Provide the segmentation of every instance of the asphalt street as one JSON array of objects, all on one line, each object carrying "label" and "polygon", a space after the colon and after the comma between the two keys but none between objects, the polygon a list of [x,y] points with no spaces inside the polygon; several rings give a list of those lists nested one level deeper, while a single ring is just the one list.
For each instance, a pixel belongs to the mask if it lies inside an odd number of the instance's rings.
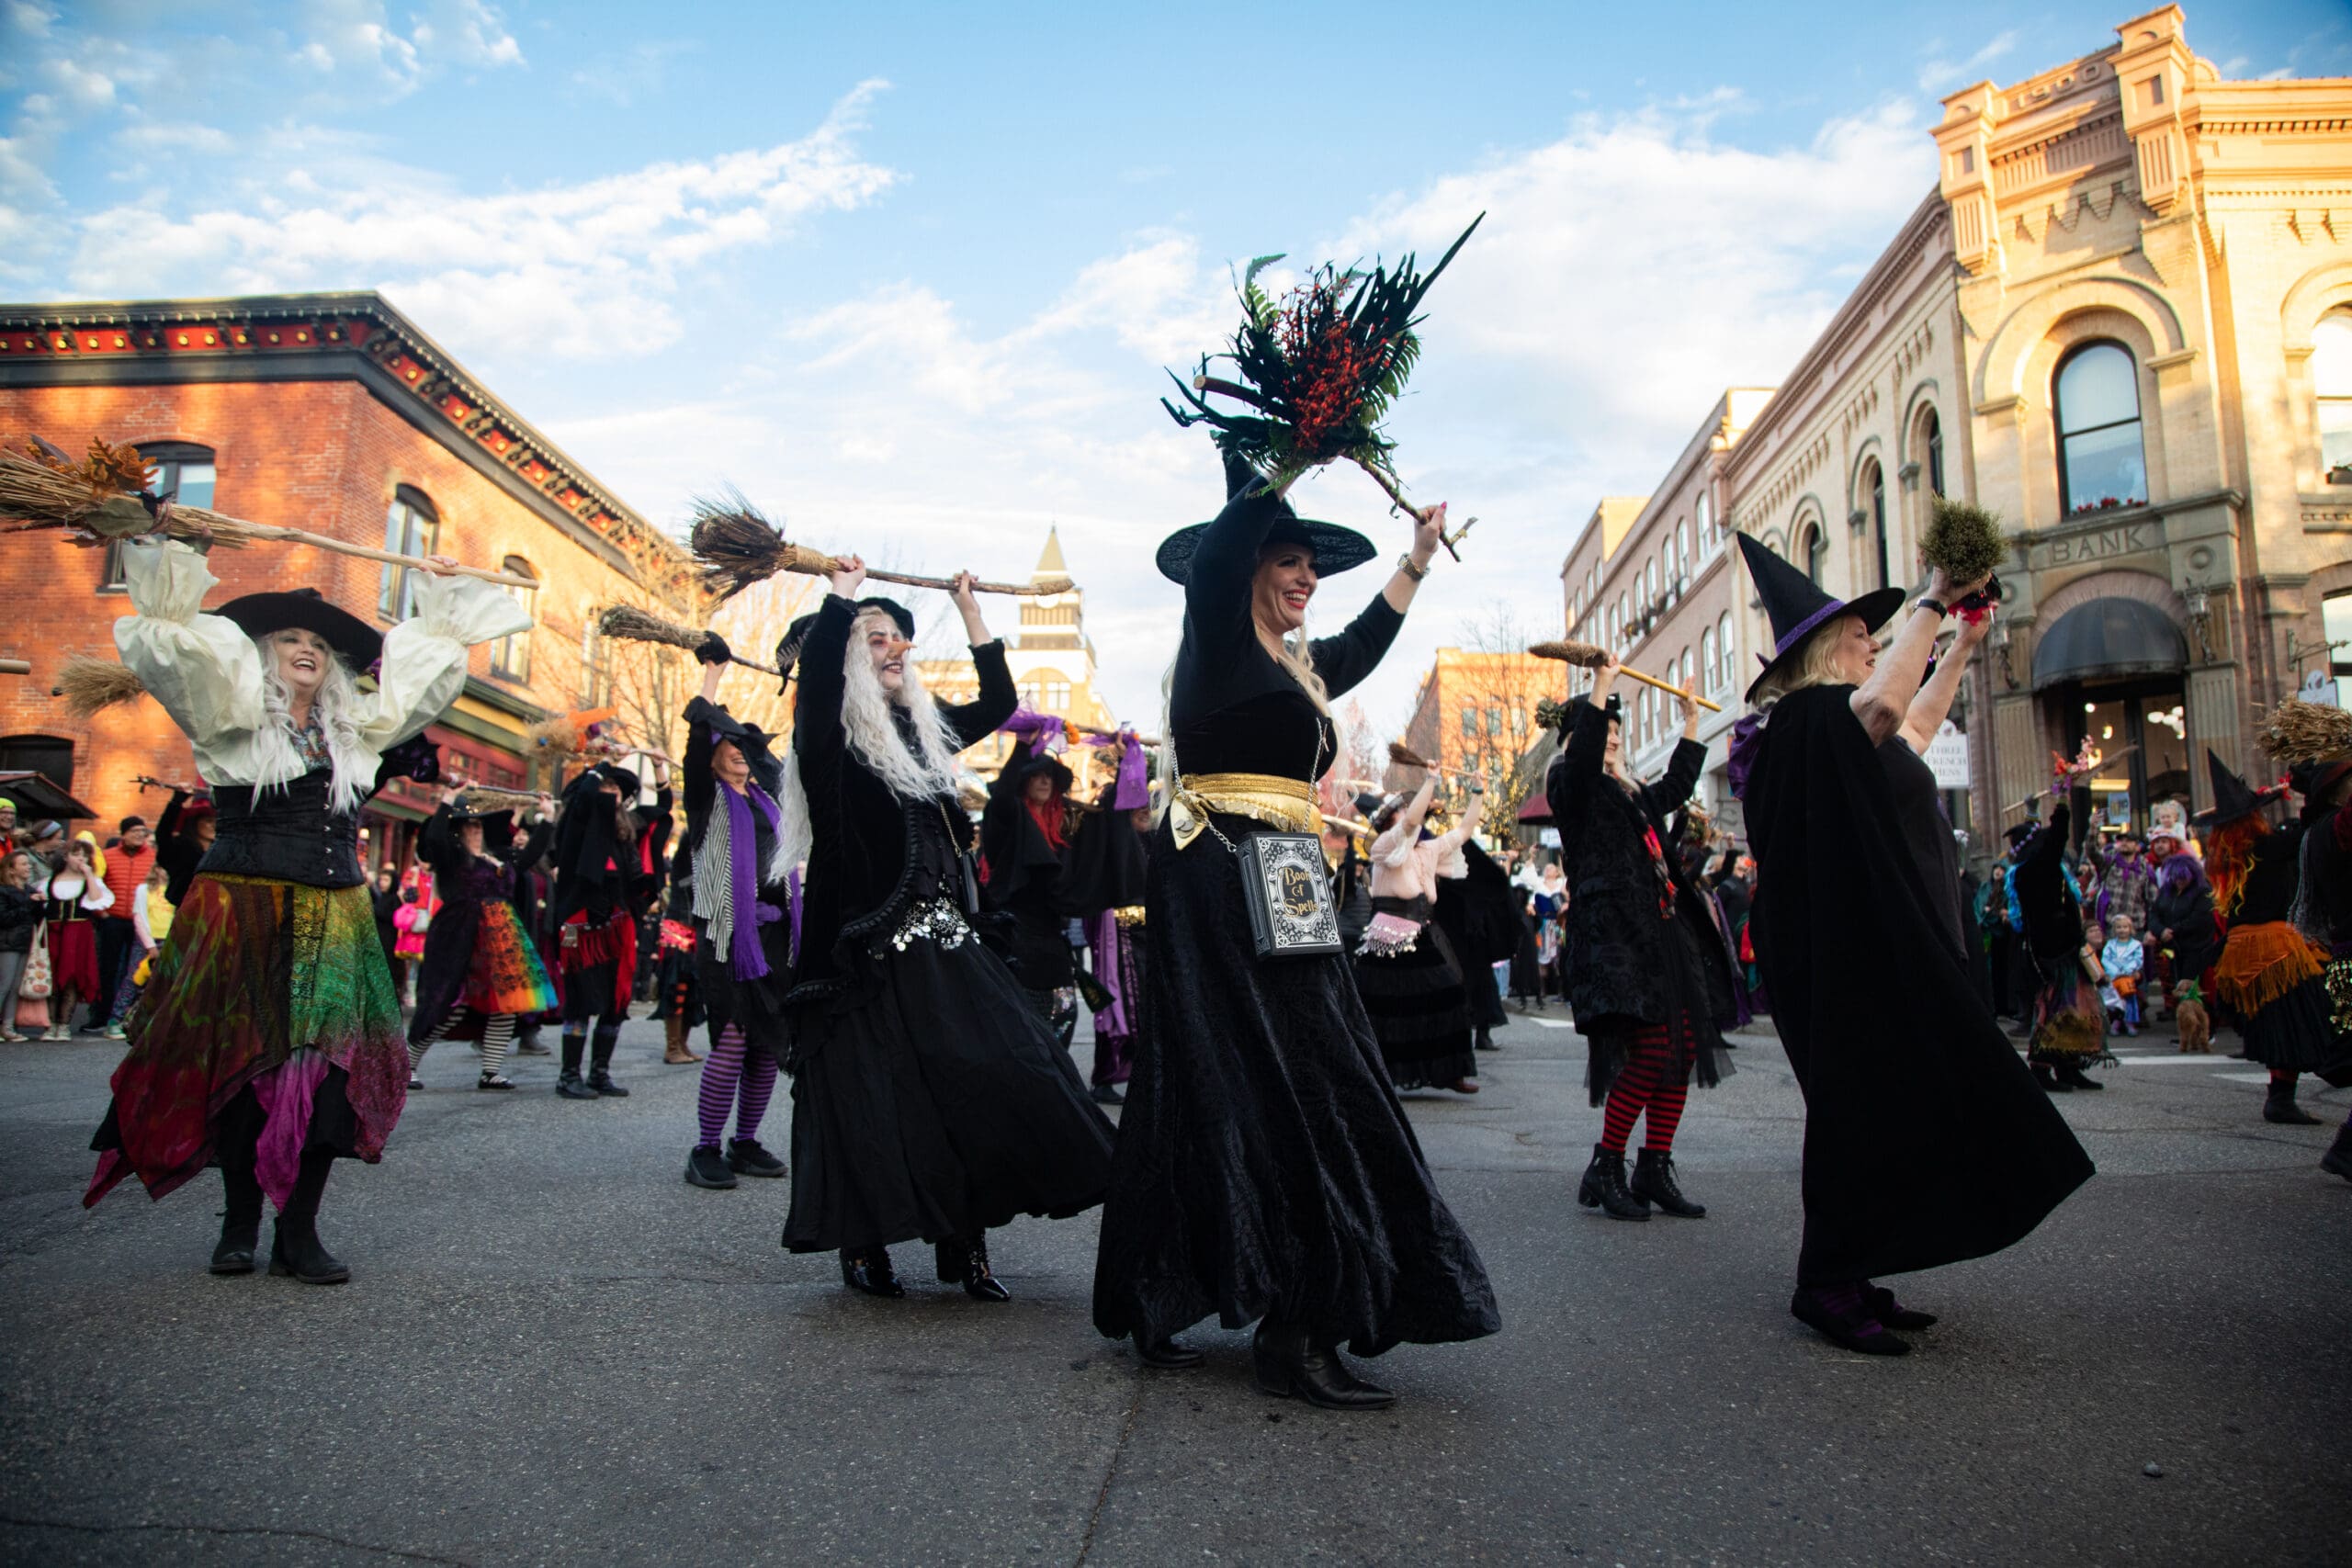
[{"label": "asphalt street", "polygon": [[[1677,1157],[1704,1221],[1611,1224],[1573,1202],[1600,1116],[1584,1103],[1580,1039],[1555,1016],[1514,1019],[1476,1098],[1408,1097],[1430,1158],[1495,1277],[1505,1330],[1474,1346],[1398,1348],[1369,1368],[1403,1397],[1380,1415],[1331,1416],[1252,1392],[1245,1332],[1197,1331],[1204,1369],[1152,1374],[1090,1326],[1094,1218],[1016,1224],[992,1244],[1014,1303],[986,1306],[928,1280],[927,1248],[899,1249],[910,1299],[884,1303],[845,1292],[833,1260],[779,1249],[786,1182],[706,1192],[683,1182],[697,1069],[660,1066],[659,1024],[632,1024],[617,1064],[634,1096],[584,1105],[556,1098],[548,1058],[520,1058],[514,1095],[474,1093],[470,1053],[439,1047],[380,1167],[338,1166],[322,1230],[355,1276],[335,1289],[205,1273],[220,1202],[209,1178],[153,1205],[132,1186],[91,1212],[78,1207],[117,1044],[0,1046],[0,1562],[51,1564],[809,1563],[2342,1564],[2352,1562],[2352,1187],[2315,1168],[2348,1096],[2306,1092],[2323,1127],[2265,1125],[2260,1073],[2222,1055],[2182,1058],[2162,1035],[2128,1043],[2103,1091],[2060,1101],[2101,1172],[2032,1237],[2002,1256],[1902,1280],[1905,1298],[1945,1317],[1900,1361],[1842,1353],[1785,1314],[1797,1235],[1801,1104],[1772,1035],[1744,1035],[1728,1083],[1693,1095]],[[769,1142],[785,1145],[789,1101],[778,1095]]]}]

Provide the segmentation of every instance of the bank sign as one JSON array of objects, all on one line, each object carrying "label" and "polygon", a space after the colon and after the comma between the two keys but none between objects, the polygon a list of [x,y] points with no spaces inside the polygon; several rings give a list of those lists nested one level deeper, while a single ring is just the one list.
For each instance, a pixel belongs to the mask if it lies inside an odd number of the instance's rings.
[{"label": "bank sign", "polygon": [[2153,521],[2143,521],[2048,540],[2032,547],[2030,565],[2036,569],[2054,568],[2158,550],[2164,543],[2161,526]]}]

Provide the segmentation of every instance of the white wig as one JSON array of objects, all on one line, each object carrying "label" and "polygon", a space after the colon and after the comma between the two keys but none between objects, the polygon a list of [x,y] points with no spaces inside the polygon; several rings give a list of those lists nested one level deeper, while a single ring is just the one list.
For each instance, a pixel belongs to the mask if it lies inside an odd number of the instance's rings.
[{"label": "white wig", "polygon": [[[325,661],[325,675],[311,702],[311,712],[325,739],[332,762],[331,807],[339,812],[356,812],[373,788],[379,760],[368,749],[359,733],[357,686],[341,659],[331,652]],[[254,739],[260,761],[257,786],[282,788],[310,770],[295,740],[290,692],[280,675],[277,651],[267,635],[252,638],[259,658],[266,720]]]}]

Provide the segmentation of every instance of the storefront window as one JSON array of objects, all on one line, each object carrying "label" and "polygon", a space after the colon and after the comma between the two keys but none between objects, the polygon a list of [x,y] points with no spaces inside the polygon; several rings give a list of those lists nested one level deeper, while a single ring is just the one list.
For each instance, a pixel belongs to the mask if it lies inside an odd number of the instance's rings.
[{"label": "storefront window", "polygon": [[2312,371],[2316,396],[2323,467],[2330,485],[2352,485],[2352,311],[2337,310],[2322,319],[2314,332]]},{"label": "storefront window", "polygon": [[2070,516],[2121,506],[2143,504],[2147,500],[2136,368],[2130,352],[2113,342],[2095,342],[2075,351],[2062,363],[2055,379],[2055,415],[2059,440],[2062,508]]}]

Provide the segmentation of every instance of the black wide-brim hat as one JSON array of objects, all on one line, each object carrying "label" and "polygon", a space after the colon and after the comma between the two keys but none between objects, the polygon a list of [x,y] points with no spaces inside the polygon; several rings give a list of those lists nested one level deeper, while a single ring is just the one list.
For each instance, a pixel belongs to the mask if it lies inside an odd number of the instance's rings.
[{"label": "black wide-brim hat", "polygon": [[[1379,552],[1369,538],[1358,531],[1334,524],[1300,518],[1284,499],[1268,494],[1264,479],[1247,463],[1227,454],[1225,460],[1227,486],[1227,511],[1238,504],[1267,508],[1274,518],[1265,536],[1265,544],[1302,546],[1312,551],[1317,578],[1329,577],[1364,564]],[[1204,522],[1181,528],[1162,541],[1154,558],[1160,574],[1178,584],[1186,584],[1200,539],[1210,525]]]},{"label": "black wide-brim hat", "polygon": [[861,613],[869,610],[878,610],[888,615],[897,626],[902,637],[911,642],[915,637],[916,624],[911,612],[896,601],[883,597],[868,597],[855,602],[854,609]]},{"label": "black wide-brim hat", "polygon": [[1746,692],[1744,700],[1751,704],[1764,682],[1802,652],[1804,646],[1816,631],[1847,615],[1858,615],[1873,633],[1894,615],[1906,597],[1907,590],[1898,587],[1883,588],[1846,602],[1833,598],[1804,573],[1749,535],[1736,535],[1751,581],[1763,605],[1774,634],[1775,649]]},{"label": "black wide-brim hat", "polygon": [[381,657],[382,637],[373,626],[326,601],[314,587],[291,591],[247,594],[232,600],[210,613],[232,622],[249,637],[260,638],[287,628],[305,629],[321,637],[355,674],[366,673]]},{"label": "black wide-brim hat", "polygon": [[2330,758],[2318,759],[2300,764],[2290,771],[2290,781],[2295,792],[2305,796],[2307,812],[2352,770],[2352,752]]},{"label": "black wide-brim hat", "polygon": [[586,768],[566,786],[565,796],[599,790],[605,782],[617,784],[625,804],[634,804],[641,790],[641,782],[636,771],[607,761],[600,761]]},{"label": "black wide-brim hat", "polygon": [[775,739],[758,727],[740,720],[721,708],[706,713],[701,721],[709,728],[715,740],[722,739],[735,745],[742,754],[755,782],[773,797],[780,785],[781,766],[774,752]]},{"label": "black wide-brim hat", "polygon": [[512,842],[514,832],[514,811],[510,808],[483,812],[471,811],[462,804],[453,803],[449,808],[452,828],[459,828],[470,824],[479,824],[483,829],[485,848],[503,849]]},{"label": "black wide-brim hat", "polygon": [[2209,773],[2212,785],[2215,806],[2192,816],[2192,822],[2201,826],[2221,827],[2246,818],[2286,795],[2284,789],[2274,785],[2256,792],[2245,781],[2223,764],[2217,755],[2208,748]]},{"label": "black wide-brim hat", "polygon": [[1007,767],[1015,786],[1024,788],[1029,778],[1041,772],[1048,773],[1054,780],[1057,792],[1067,795],[1074,784],[1074,775],[1069,768],[1054,756],[1032,754],[1018,759]]}]

